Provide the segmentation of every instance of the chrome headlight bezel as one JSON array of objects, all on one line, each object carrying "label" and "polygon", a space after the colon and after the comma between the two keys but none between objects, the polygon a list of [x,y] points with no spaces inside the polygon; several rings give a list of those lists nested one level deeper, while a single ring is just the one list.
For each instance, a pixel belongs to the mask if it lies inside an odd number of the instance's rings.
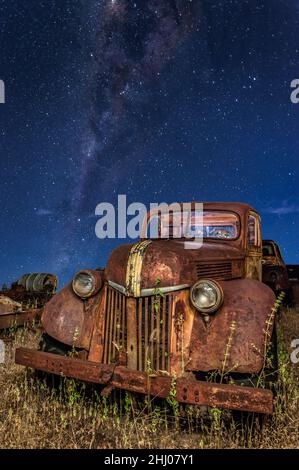
[{"label": "chrome headlight bezel", "polygon": [[[223,303],[224,296],[222,288],[219,283],[211,279],[200,279],[191,287],[190,292],[190,300],[192,304],[198,311],[204,315],[215,313],[220,308]],[[215,295],[215,303],[208,307],[204,307],[199,305],[198,301],[195,296],[195,292],[199,289],[201,285],[208,287],[213,290],[213,294]]]},{"label": "chrome headlight bezel", "polygon": [[[97,294],[101,288],[103,284],[101,274],[99,271],[88,270],[82,270],[76,273],[72,281],[72,287],[75,294],[82,299],[87,299]],[[90,282],[90,288],[84,292],[84,285],[81,291],[78,287],[78,279],[80,276],[84,278]]]}]

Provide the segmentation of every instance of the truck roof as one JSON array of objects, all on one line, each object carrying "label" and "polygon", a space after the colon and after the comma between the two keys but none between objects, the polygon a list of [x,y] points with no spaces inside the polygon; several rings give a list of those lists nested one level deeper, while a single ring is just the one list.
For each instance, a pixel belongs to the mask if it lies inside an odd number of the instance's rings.
[{"label": "truck roof", "polygon": [[236,202],[217,202],[197,201],[185,201],[187,202],[182,202],[178,203],[182,206],[184,204],[191,204],[191,207],[195,205],[196,204],[203,204],[205,210],[223,210],[232,211],[241,214],[248,212],[248,210],[251,210],[257,213],[259,213],[253,207],[246,203]]}]

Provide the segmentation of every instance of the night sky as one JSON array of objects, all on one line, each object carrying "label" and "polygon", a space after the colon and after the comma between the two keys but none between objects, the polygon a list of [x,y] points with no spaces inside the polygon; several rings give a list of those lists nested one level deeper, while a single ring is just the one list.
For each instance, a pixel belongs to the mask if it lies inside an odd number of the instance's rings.
[{"label": "night sky", "polygon": [[27,272],[44,271],[58,273],[61,286],[80,268],[104,266],[110,251],[125,240],[98,240],[95,235],[95,205],[105,201],[115,203],[118,194],[126,194],[129,202],[139,201],[144,203],[198,200],[238,201],[250,203],[262,214],[263,238],[274,238],[280,245],[286,262],[299,263],[298,227],[299,221],[298,149],[299,139],[299,106],[290,102],[290,82],[299,77],[299,0],[242,1],[180,0],[97,0],[0,0],[0,77],[6,85],[6,103],[0,105],[0,203],[1,213],[0,236],[0,283],[9,283]]}]

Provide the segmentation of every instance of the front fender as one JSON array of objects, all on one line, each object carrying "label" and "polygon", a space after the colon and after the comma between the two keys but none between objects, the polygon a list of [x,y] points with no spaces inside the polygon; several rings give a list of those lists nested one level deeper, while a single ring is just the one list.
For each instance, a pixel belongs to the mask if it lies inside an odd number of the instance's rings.
[{"label": "front fender", "polygon": [[[264,360],[266,319],[268,319],[275,302],[275,295],[269,287],[259,281],[250,279],[241,279],[221,282],[224,293],[224,302],[222,308],[214,315],[210,315],[210,323],[205,323],[200,313],[196,313],[191,334],[189,363],[186,369],[194,371],[203,371],[220,370],[244,373],[257,373],[262,369]],[[269,333],[272,334],[273,325],[269,325]]]},{"label": "front fender", "polygon": [[73,291],[71,283],[65,287],[48,302],[44,309],[41,320],[43,327],[48,335],[67,345],[89,350],[94,323],[95,316],[97,308],[100,304],[102,292],[91,298],[84,301],[77,296]]}]

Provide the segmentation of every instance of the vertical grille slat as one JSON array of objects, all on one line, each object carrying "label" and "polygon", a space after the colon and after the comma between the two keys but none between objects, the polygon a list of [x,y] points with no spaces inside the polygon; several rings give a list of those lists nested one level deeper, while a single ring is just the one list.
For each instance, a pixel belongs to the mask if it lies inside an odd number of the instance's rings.
[{"label": "vertical grille slat", "polygon": [[[148,350],[149,346],[148,337],[148,315],[149,299],[146,297],[144,301],[143,309],[144,321],[145,328],[144,337],[144,370],[147,370]],[[142,299],[141,299],[142,301],[144,300]]]},{"label": "vertical grille slat", "polygon": [[165,370],[165,362],[166,342],[166,299],[167,298],[163,297],[162,302],[162,355],[161,364],[162,370]]},{"label": "vertical grille slat", "polygon": [[122,315],[121,322],[122,327],[121,330],[121,342],[120,347],[124,349],[126,348],[127,337],[126,326],[126,320],[125,316],[126,308],[126,298],[123,294],[121,297],[122,299],[122,311],[121,317]]},{"label": "vertical grille slat", "polygon": [[155,337],[156,335],[156,362],[155,366],[156,370],[160,370],[162,368],[161,353],[160,349],[163,349],[161,348],[160,339],[160,314],[161,304],[160,299],[161,298],[157,299],[157,306],[155,310],[155,314],[156,332]]},{"label": "vertical grille slat", "polygon": [[[142,298],[138,299],[138,337],[141,338],[142,338],[143,317],[142,313]],[[138,344],[138,370],[142,371],[143,369],[143,350],[144,346],[142,343],[142,341],[139,341]]]},{"label": "vertical grille slat", "polygon": [[118,346],[119,349],[121,347],[120,340],[121,325],[122,315],[122,302],[123,300],[119,293],[117,293],[117,311],[116,330],[116,343]]},{"label": "vertical grille slat", "polygon": [[104,362],[107,363],[109,362],[108,357],[109,334],[109,330],[110,312],[110,306],[111,294],[111,290],[108,289],[107,291],[106,306],[105,325],[105,334],[104,353]]},{"label": "vertical grille slat", "polygon": [[155,320],[154,322],[155,316],[155,311],[154,304],[155,300],[152,296],[151,299],[150,318],[150,337],[149,342],[150,342],[149,346],[150,350],[150,368],[153,369],[155,368],[154,362],[154,358],[155,338]]},{"label": "vertical grille slat", "polygon": [[111,357],[112,357],[111,353],[112,353],[113,331],[113,326],[115,317],[115,313],[113,316],[114,310],[114,305],[115,291],[112,291],[111,294],[111,298],[109,315],[110,319],[109,334],[109,339],[108,358],[110,362]]},{"label": "vertical grille slat", "polygon": [[154,296],[148,297],[132,298],[128,297],[107,285],[104,336],[104,343],[103,362],[108,364],[114,362],[119,350],[123,350],[127,351],[128,357],[128,364],[140,371],[146,371],[150,368],[154,370],[168,370],[169,364],[169,360],[168,355],[170,342],[172,294],[161,297]]},{"label": "vertical grille slat", "polygon": [[[167,315],[167,331],[167,347],[165,353],[166,356],[165,360],[168,367],[169,360],[169,356],[168,354],[171,343],[171,320],[169,315]],[[168,296],[167,298],[168,308],[168,312],[171,312],[172,310],[172,304],[173,298],[172,296]]]}]

